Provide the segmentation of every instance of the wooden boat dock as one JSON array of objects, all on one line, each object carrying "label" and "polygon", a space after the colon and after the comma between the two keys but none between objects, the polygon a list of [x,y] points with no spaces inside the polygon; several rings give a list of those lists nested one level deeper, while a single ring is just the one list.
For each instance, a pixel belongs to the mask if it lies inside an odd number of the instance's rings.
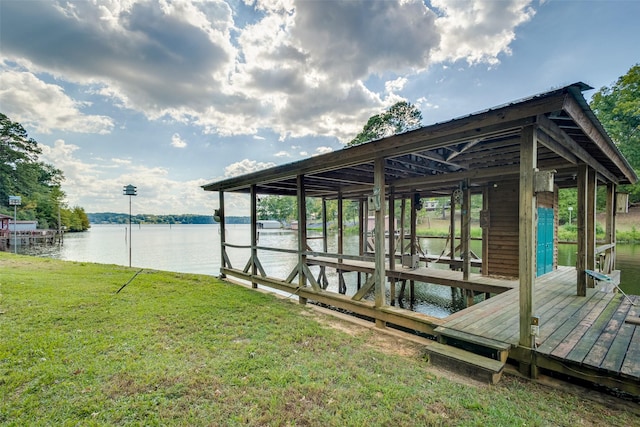
[{"label": "wooden boat dock", "polygon": [[[637,183],[639,178],[595,116],[581,92],[592,88],[580,82],[564,87],[470,115],[303,160],[205,184],[203,190],[218,193],[219,208],[214,213],[220,221],[221,277],[231,276],[251,283],[253,287],[267,286],[297,295],[301,304],[311,300],[371,318],[379,328],[392,326],[438,337],[438,341],[428,346],[431,362],[453,365],[461,372],[483,371],[490,381],[497,381],[507,360],[515,364],[521,373],[534,379],[542,369],[640,395],[638,370],[640,337],[633,319],[637,319],[637,307],[621,295],[600,292],[591,272],[616,276],[616,216],[628,208],[628,196],[618,186]],[[403,291],[405,283],[431,283],[464,289],[468,308],[444,320],[395,306],[394,302],[398,281]],[[258,243],[259,200],[259,196],[296,197],[297,249],[265,247]],[[449,233],[442,256],[431,258],[422,253],[418,239],[417,218],[425,200],[448,196]],[[576,189],[577,258],[575,268],[559,267],[557,247],[561,218],[559,194],[566,189]],[[229,195],[248,195],[251,229],[249,245],[228,242],[225,227],[225,198]],[[268,277],[259,258],[267,251],[293,254],[298,259],[288,274]],[[308,245],[308,201],[321,203],[322,249],[311,250]],[[358,255],[344,254],[344,230],[346,211],[357,212]],[[605,244],[596,246],[596,206],[604,195]],[[472,219],[481,226],[481,252],[476,257],[471,249]],[[227,250],[244,250],[247,260],[244,268],[234,268]],[[337,246],[329,251],[328,226],[332,209],[337,227]],[[359,271],[356,293],[346,287],[342,271]],[[338,284],[328,285],[326,268],[336,268]],[[449,264],[450,269],[424,268],[424,261]],[[481,291],[491,297],[479,303],[473,295]],[[482,208],[473,219],[474,196]]]}]

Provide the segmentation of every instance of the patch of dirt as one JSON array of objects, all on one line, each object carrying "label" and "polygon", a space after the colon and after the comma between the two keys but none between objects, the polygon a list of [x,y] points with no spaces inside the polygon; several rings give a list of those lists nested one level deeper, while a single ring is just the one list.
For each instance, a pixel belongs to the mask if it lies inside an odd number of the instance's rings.
[{"label": "patch of dirt", "polygon": [[[428,363],[425,358],[425,348],[433,341],[389,328],[385,329],[376,328],[373,323],[348,315],[317,306],[309,305],[313,310],[308,312],[317,321],[331,328],[353,336],[366,336],[366,345],[373,349],[380,351],[386,354],[396,355],[413,359],[422,359],[424,363]],[[429,370],[434,377],[447,379],[453,382],[479,388],[488,387],[488,385],[465,376],[430,365]]]}]

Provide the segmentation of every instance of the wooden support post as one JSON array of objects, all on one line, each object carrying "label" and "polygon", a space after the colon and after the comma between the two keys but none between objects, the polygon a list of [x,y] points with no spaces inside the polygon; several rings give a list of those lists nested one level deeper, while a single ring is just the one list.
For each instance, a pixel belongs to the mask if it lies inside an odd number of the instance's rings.
[{"label": "wooden support post", "polygon": [[323,248],[323,252],[328,252],[328,243],[327,220],[327,203],[326,198],[323,197],[321,202],[322,204],[321,210],[322,222],[322,234]]},{"label": "wooden support post", "polygon": [[366,199],[362,201],[361,218],[362,225],[361,229],[360,252],[360,256],[364,255],[367,251],[367,241],[369,232],[368,227],[368,223],[369,209],[368,202]]},{"label": "wooden support post", "polygon": [[[536,225],[536,197],[534,191],[534,180],[537,163],[537,146],[535,126],[527,126],[522,129],[520,148],[520,174],[519,197],[519,315],[520,336],[519,341],[520,346],[530,349],[535,347],[535,337],[531,332],[532,318],[535,305],[534,296],[536,249],[535,229]],[[531,365],[529,374],[535,378],[535,367]]]},{"label": "wooden support post", "polygon": [[[395,192],[394,187],[390,187],[389,198],[388,204],[389,208],[389,231],[388,236],[389,258],[389,267],[391,271],[395,270],[396,259],[395,256],[396,251],[395,244]],[[396,282],[395,278],[389,278],[390,286],[390,293],[391,305],[395,307],[396,293]]]},{"label": "wooden support post", "polygon": [[[225,258],[226,250],[225,246],[226,242],[226,232],[225,227],[226,221],[225,221],[224,198],[224,192],[220,190],[219,195],[219,214],[220,216],[219,227],[221,258],[221,269],[228,267]],[[226,276],[221,270],[220,278],[226,278]]]},{"label": "wooden support post", "polygon": [[[306,264],[306,255],[303,253],[306,252],[307,236],[306,200],[306,195],[304,179],[304,175],[297,175],[297,197],[298,219],[298,271],[299,287],[306,287],[306,276],[304,271],[304,267]],[[307,299],[303,297],[299,297],[300,304],[306,304]]]},{"label": "wooden support post", "polygon": [[454,194],[452,193],[450,201],[450,262],[450,269],[455,270],[455,266],[454,261],[456,245],[455,242],[455,218],[456,206]]},{"label": "wooden support post", "polygon": [[385,289],[386,276],[385,231],[385,160],[382,156],[375,159],[374,169],[375,231],[375,307],[382,307],[386,305],[386,294]]},{"label": "wooden support post", "polygon": [[[587,229],[587,248],[586,246],[587,257],[586,268],[593,271],[595,270],[595,257],[596,235],[596,200],[597,182],[596,171],[590,167],[587,170],[587,197],[586,201],[587,207],[586,223]],[[595,280],[591,276],[587,276],[587,287],[594,288],[595,284]]]},{"label": "wooden support post", "polygon": [[[481,270],[482,275],[487,276],[488,274],[489,243],[490,217],[488,226],[482,228],[482,265]],[[489,212],[489,191],[488,187],[484,187],[482,197],[482,208],[483,212]],[[488,296],[485,298],[488,299]]]},{"label": "wooden support post", "polygon": [[[250,189],[251,205],[251,273],[253,276],[257,275],[257,267],[256,263],[257,255],[258,233],[257,224],[257,202],[256,185],[252,184]],[[252,282],[252,288],[257,288],[258,286],[257,282]]]},{"label": "wooden support post", "polygon": [[[327,213],[327,202],[325,196],[322,199],[322,207],[321,211],[322,221],[322,232],[323,250],[324,254],[328,252],[328,236]],[[322,289],[326,289],[328,286],[328,281],[326,275],[326,266],[319,266],[320,271],[317,282],[321,285]]]},{"label": "wooden support post", "polygon": [[464,291],[466,299],[465,304],[466,302],[466,307],[472,307],[470,306],[474,305],[474,291],[469,289],[465,289]]},{"label": "wooden support post", "polygon": [[605,256],[606,271],[602,271],[606,274],[608,274],[615,270],[616,252],[616,234],[615,232],[616,220],[615,199],[616,185],[613,183],[607,183],[606,214],[606,226],[605,243],[614,245],[607,252]]},{"label": "wooden support post", "polygon": [[[337,208],[338,248],[338,254],[344,254],[344,233],[343,226],[344,222],[343,203],[342,193],[340,190],[338,193]],[[339,293],[346,294],[346,285],[344,280],[344,276],[342,270],[338,269]],[[342,263],[343,259],[338,257],[338,263]]]},{"label": "wooden support post", "polygon": [[576,261],[577,279],[577,296],[586,296],[587,278],[585,271],[587,263],[587,245],[586,218],[587,204],[586,200],[587,196],[587,164],[579,164],[577,168],[576,180],[577,184],[577,211],[576,215],[577,233],[577,257]]},{"label": "wooden support post", "polygon": [[[344,218],[343,201],[342,192],[340,191],[338,192],[337,209],[337,225],[338,237],[337,235],[338,241],[338,253],[343,255],[344,249]],[[342,258],[337,261],[342,262]]]},{"label": "wooden support post", "polygon": [[[463,280],[469,280],[469,276],[471,264],[470,259],[470,243],[471,235],[470,231],[471,211],[471,192],[468,178],[464,183],[463,196],[463,201],[461,211],[461,248],[462,264]],[[468,298],[468,301],[473,301],[473,292],[471,292],[471,298]]]},{"label": "wooden support post", "polygon": [[405,242],[404,242],[406,230],[405,222],[406,210],[406,200],[403,196],[401,203],[400,227],[400,249],[401,255],[405,253]]},{"label": "wooden support post", "polygon": [[[413,193],[411,202],[410,223],[410,237],[411,241],[410,246],[410,255],[412,256],[416,254],[417,230],[417,212],[416,199],[417,193]],[[415,301],[415,281],[410,279],[410,304],[412,308]]]},{"label": "wooden support post", "polygon": [[[359,234],[359,255],[363,257],[364,251],[364,247],[365,221],[364,217],[365,207],[365,200],[361,199],[359,201],[359,224],[358,228]],[[360,271],[357,274],[357,290],[360,290],[362,283],[362,277]]]}]

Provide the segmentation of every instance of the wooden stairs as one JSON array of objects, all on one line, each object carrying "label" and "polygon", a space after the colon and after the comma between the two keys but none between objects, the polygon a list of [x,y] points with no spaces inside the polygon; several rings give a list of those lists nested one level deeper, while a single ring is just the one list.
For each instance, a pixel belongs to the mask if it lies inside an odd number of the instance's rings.
[{"label": "wooden stairs", "polygon": [[439,326],[435,331],[438,335],[438,341],[426,347],[426,351],[432,364],[484,382],[495,384],[500,380],[511,346],[510,344],[470,334]]}]

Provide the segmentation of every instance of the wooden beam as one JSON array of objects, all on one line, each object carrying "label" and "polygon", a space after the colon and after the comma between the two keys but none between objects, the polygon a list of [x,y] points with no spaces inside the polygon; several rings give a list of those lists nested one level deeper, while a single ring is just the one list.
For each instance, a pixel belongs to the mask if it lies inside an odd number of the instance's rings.
[{"label": "wooden beam", "polygon": [[[587,259],[586,264],[586,268],[593,271],[595,270],[595,257],[596,235],[596,194],[597,190],[596,173],[594,169],[588,166],[587,171],[587,187],[586,210],[586,226],[587,240],[586,253]],[[587,275],[587,287],[591,288],[595,287],[595,281],[592,276]]]},{"label": "wooden beam", "polygon": [[442,185],[442,184],[453,185],[465,179],[478,180],[496,177],[517,177],[519,172],[519,167],[516,165],[512,166],[502,166],[478,170],[473,170],[458,172],[426,176],[421,178],[394,180],[388,184],[395,186],[396,191],[402,191],[408,188],[419,188],[423,186]]},{"label": "wooden beam", "polygon": [[[455,234],[456,224],[455,219],[456,207],[456,203],[454,194],[452,192],[450,199],[450,225],[449,230],[450,242],[450,258],[452,261],[455,257],[455,251],[456,247],[455,240]],[[450,269],[455,269],[455,266],[452,262],[450,265]]]},{"label": "wooden beam", "polygon": [[504,108],[490,111],[466,118],[422,128],[413,131],[334,152],[293,163],[279,166],[232,178],[204,185],[206,191],[236,191],[247,188],[253,182],[268,183],[294,177],[298,174],[315,174],[357,165],[370,161],[376,156],[395,156],[443,147],[497,133],[502,133],[507,129],[515,129],[527,124],[533,123],[537,114],[553,111],[560,106],[562,97],[551,96],[544,99],[535,100],[528,104],[517,107]]},{"label": "wooden beam", "polygon": [[[304,288],[306,285],[306,275],[303,268],[306,264],[306,255],[303,254],[306,250],[307,238],[306,200],[306,196],[304,175],[297,175],[297,193],[298,227],[298,273],[299,287]],[[300,302],[305,304],[305,301],[301,298]]]},{"label": "wooden beam", "polygon": [[[251,273],[254,277],[257,273],[257,266],[255,262],[257,258],[258,231],[257,228],[257,203],[256,184],[251,185],[250,194],[251,199],[250,204],[251,214],[250,212],[251,224],[251,235],[250,239],[251,243]],[[252,288],[257,288],[258,286],[257,282],[252,282]]]},{"label": "wooden beam", "polygon": [[225,246],[226,240],[226,236],[225,223],[226,225],[224,203],[225,200],[223,191],[219,191],[219,213],[220,217],[219,228],[220,237],[221,263],[221,267],[220,278],[225,278],[226,277],[222,271],[228,266],[227,263],[226,250]]},{"label": "wooden beam", "polygon": [[461,210],[461,252],[462,262],[463,280],[468,280],[471,266],[470,257],[470,241],[471,235],[470,231],[471,211],[471,194],[469,181],[465,180],[463,191],[463,202]]},{"label": "wooden beam", "polygon": [[[534,295],[536,248],[535,233],[536,221],[536,196],[534,190],[534,180],[536,168],[537,151],[536,132],[534,126],[525,126],[522,131],[520,162],[519,209],[519,316],[520,333],[519,344],[523,347],[531,349],[535,347],[535,337],[531,333],[532,320],[535,304]],[[530,374],[535,374],[533,365]]]},{"label": "wooden beam", "polygon": [[[489,246],[489,239],[490,217],[489,219],[489,225],[486,227],[482,227],[482,258],[483,260],[481,269],[484,276],[488,275]],[[484,186],[482,194],[482,211],[489,213],[489,190],[488,186]]]},{"label": "wooden beam", "polygon": [[580,163],[577,168],[576,180],[577,184],[577,210],[576,214],[577,234],[577,257],[576,261],[577,279],[577,296],[586,296],[587,278],[585,271],[587,263],[587,237],[586,226],[587,220],[586,216],[587,210],[587,171],[588,167],[585,163]]},{"label": "wooden beam", "polygon": [[609,260],[607,263],[608,267],[604,274],[608,274],[615,269],[616,257],[616,218],[615,199],[616,185],[612,183],[607,184],[606,215],[606,229],[605,240],[607,244],[611,244],[612,246],[609,250]]},{"label": "wooden beam", "polygon": [[[389,230],[388,235],[389,257],[389,269],[393,271],[395,268],[396,257],[395,255],[396,251],[395,242],[395,194],[394,189],[392,186],[390,190],[388,203],[389,209]],[[390,286],[390,291],[391,305],[395,305],[396,293],[396,283],[395,278],[389,278]]]},{"label": "wooden beam", "polygon": [[633,169],[610,139],[602,127],[591,119],[576,99],[577,95],[581,97],[581,94],[572,94],[572,96],[566,97],[563,108],[573,119],[578,125],[582,131],[613,163],[621,172],[631,184],[634,184],[638,179]]},{"label": "wooden beam", "polygon": [[385,289],[386,277],[385,234],[385,180],[384,167],[385,161],[383,157],[377,157],[375,160],[374,187],[374,198],[376,198],[375,215],[375,307],[381,307],[386,305],[386,294]]},{"label": "wooden beam", "polygon": [[[606,168],[576,142],[563,130],[551,120],[543,115],[537,116],[537,122],[543,127],[537,134],[547,134],[551,140],[546,137],[540,138],[540,142],[546,147],[563,157],[570,156],[587,164],[601,174],[609,181],[618,182],[618,178]],[[576,160],[571,163],[577,163]]]}]

